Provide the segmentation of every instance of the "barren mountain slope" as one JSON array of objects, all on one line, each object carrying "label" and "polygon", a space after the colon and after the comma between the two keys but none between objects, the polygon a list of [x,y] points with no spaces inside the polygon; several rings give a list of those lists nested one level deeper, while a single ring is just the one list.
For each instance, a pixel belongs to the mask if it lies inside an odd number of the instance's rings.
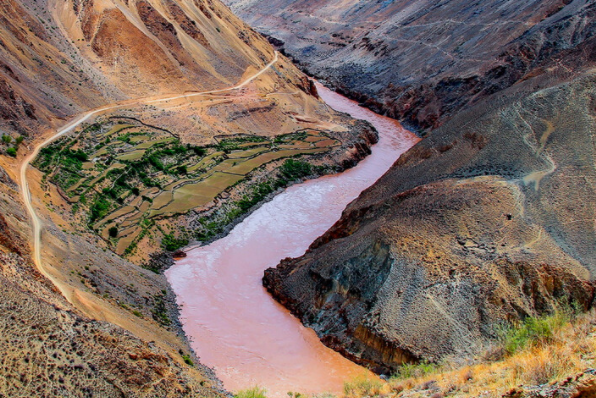
[{"label": "barren mountain slope", "polygon": [[0,18],[3,22],[0,32],[0,81],[2,85],[0,128],[12,128],[24,133],[37,131],[47,123],[60,124],[55,118],[63,118],[87,109],[117,100],[189,90],[199,91],[235,84],[249,66],[265,65],[273,56],[273,51],[262,38],[237,19],[218,1],[182,1],[58,0],[6,0],[0,6]]},{"label": "barren mountain slope", "polygon": [[[582,7],[575,1],[559,13],[535,27],[507,49],[508,63],[497,76],[488,74],[480,82],[494,93],[485,99],[478,99],[475,105],[457,113],[396,162],[390,171],[348,207],[339,222],[318,240],[304,257],[288,260],[265,274],[265,284],[273,294],[319,333],[325,343],[362,362],[386,372],[405,360],[420,359],[438,360],[450,355],[472,356],[497,336],[499,326],[526,316],[548,313],[559,300],[586,308],[593,306],[596,263],[594,248],[596,244],[594,186],[596,177],[594,51],[594,3]],[[445,104],[453,93],[448,90],[435,100]],[[423,103],[410,108],[415,113]]]},{"label": "barren mountain slope", "polygon": [[233,10],[258,30],[275,38],[274,42],[311,73],[377,111],[382,112],[424,130],[438,126],[456,112],[495,92],[523,79],[527,76],[544,73],[544,69],[536,69],[539,63],[545,68],[557,68],[563,73],[575,67],[573,58],[565,55],[574,49],[582,53],[586,45],[585,41],[593,35],[593,2],[586,0],[484,1],[471,3],[463,0],[436,1],[430,0],[361,1],[357,0],[324,2],[308,0],[226,0]]}]

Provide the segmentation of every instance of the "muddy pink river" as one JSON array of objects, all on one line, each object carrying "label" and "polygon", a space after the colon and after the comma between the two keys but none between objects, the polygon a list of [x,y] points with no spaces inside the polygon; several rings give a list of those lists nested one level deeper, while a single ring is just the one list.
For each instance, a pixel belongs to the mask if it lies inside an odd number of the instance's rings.
[{"label": "muddy pink river", "polygon": [[283,307],[273,300],[262,286],[261,279],[266,268],[276,266],[284,257],[296,257],[302,255],[312,242],[336,222],[347,205],[388,170],[398,157],[418,141],[417,137],[401,127],[398,122],[378,115],[319,85],[319,92],[328,105],[335,109],[372,123],[380,133],[380,142],[372,148],[372,154],[352,169],[340,174],[309,181],[291,187],[257,210],[236,227],[228,236],[209,245],[189,251],[186,258],[179,261],[165,273],[178,297],[184,329],[202,363],[213,368],[226,389],[234,392],[258,385],[266,389],[268,397],[276,398],[287,397],[287,392],[294,391],[310,394],[327,392],[342,393],[344,382],[364,374],[370,375],[365,369],[349,361],[323,345],[312,330],[305,327]]}]

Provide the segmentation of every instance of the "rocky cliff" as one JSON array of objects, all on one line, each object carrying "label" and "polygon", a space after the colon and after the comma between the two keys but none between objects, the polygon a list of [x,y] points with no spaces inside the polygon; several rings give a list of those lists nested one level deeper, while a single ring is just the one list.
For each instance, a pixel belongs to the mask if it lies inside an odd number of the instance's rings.
[{"label": "rocky cliff", "polygon": [[[506,62],[470,80],[462,70],[461,79],[432,93],[435,109],[450,109],[451,117],[423,117],[428,126],[442,125],[395,163],[391,170],[347,208],[339,222],[313,244],[303,257],[283,261],[278,268],[267,271],[263,282],[275,297],[316,330],[326,344],[382,372],[394,370],[401,362],[419,359],[438,360],[451,356],[472,356],[495,338],[500,327],[525,317],[549,312],[561,302],[587,308],[593,305],[596,264],[593,248],[596,243],[594,220],[595,145],[595,100],[593,3],[574,1],[535,25],[518,38],[495,49]],[[403,89],[412,95],[409,109],[401,102],[400,111],[423,115],[429,107],[424,90],[416,83]],[[491,2],[480,2],[469,9],[490,9]],[[480,42],[484,34],[481,28],[476,39]],[[444,31],[449,39],[455,32]]]}]

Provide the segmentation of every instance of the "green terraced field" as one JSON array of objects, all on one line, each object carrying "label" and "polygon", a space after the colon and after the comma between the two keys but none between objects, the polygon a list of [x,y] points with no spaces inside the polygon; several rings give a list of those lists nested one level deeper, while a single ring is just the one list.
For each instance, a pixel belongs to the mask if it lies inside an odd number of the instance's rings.
[{"label": "green terraced field", "polygon": [[144,142],[149,140],[151,138],[147,135],[138,135],[130,137],[130,142],[136,144]]},{"label": "green terraced field", "polygon": [[103,134],[103,138],[107,138],[126,129],[131,128],[136,126],[129,124],[116,124],[113,128],[108,131],[107,133]]},{"label": "green terraced field", "polygon": [[[277,137],[272,141],[263,137],[247,135],[218,137],[213,145],[202,147],[184,144],[167,132],[142,125],[109,122],[93,125],[81,133],[76,140],[61,139],[44,148],[34,163],[51,181],[67,192],[72,203],[77,202],[77,210],[81,218],[104,239],[112,244],[112,248],[119,254],[128,253],[138,240],[155,225],[155,219],[183,214],[211,203],[223,192],[246,178],[249,173],[268,163],[282,159],[325,152],[340,143],[323,133],[312,130],[305,130]],[[109,232],[113,226],[118,229],[117,237],[110,237]]]},{"label": "green terraced field", "polygon": [[229,187],[244,179],[244,176],[216,172],[211,176],[204,180],[195,184],[188,184],[174,191],[172,202],[166,206],[157,210],[152,211],[150,216],[153,217],[169,214],[178,214],[187,212],[195,208],[202,207],[213,201],[216,197]]},{"label": "green terraced field", "polygon": [[206,168],[212,164],[213,164],[217,161],[215,159],[219,157],[223,156],[226,154],[223,152],[216,152],[204,158],[199,162],[195,165],[188,168],[188,172],[191,173],[197,170],[204,168]]},{"label": "green terraced field", "polygon": [[248,158],[256,155],[270,150],[270,148],[266,147],[259,147],[261,148],[257,148],[241,151],[235,151],[228,154],[228,158],[233,159]]},{"label": "green terraced field", "polygon": [[136,151],[129,152],[121,155],[116,158],[117,160],[124,161],[132,161],[137,160],[142,158],[146,152],[145,150],[134,150]]},{"label": "green terraced field", "polygon": [[171,137],[167,137],[165,138],[149,141],[147,141],[137,145],[135,148],[138,149],[148,149],[158,144],[160,144],[170,142],[175,140]]}]

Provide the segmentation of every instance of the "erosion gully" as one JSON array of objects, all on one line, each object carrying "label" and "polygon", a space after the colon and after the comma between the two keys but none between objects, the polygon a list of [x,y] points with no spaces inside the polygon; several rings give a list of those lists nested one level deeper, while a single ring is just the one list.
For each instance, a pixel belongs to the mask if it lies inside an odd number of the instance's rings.
[{"label": "erosion gully", "polygon": [[399,156],[420,140],[394,120],[379,115],[318,84],[319,93],[330,107],[348,113],[354,118],[367,120],[375,126],[380,135],[379,143],[372,147],[372,154],[355,167],[340,174],[307,181],[291,187],[261,207],[234,228],[228,236],[207,246],[194,249],[167,271],[166,275],[176,294],[185,331],[202,363],[213,368],[227,390],[235,391],[259,385],[266,389],[269,398],[287,397],[289,391],[311,394],[327,392],[341,393],[344,382],[371,373],[321,344],[313,330],[305,327],[265,291],[261,279],[266,268],[276,266],[282,258],[301,256],[313,241],[327,230],[336,222],[347,205],[389,169]]}]

